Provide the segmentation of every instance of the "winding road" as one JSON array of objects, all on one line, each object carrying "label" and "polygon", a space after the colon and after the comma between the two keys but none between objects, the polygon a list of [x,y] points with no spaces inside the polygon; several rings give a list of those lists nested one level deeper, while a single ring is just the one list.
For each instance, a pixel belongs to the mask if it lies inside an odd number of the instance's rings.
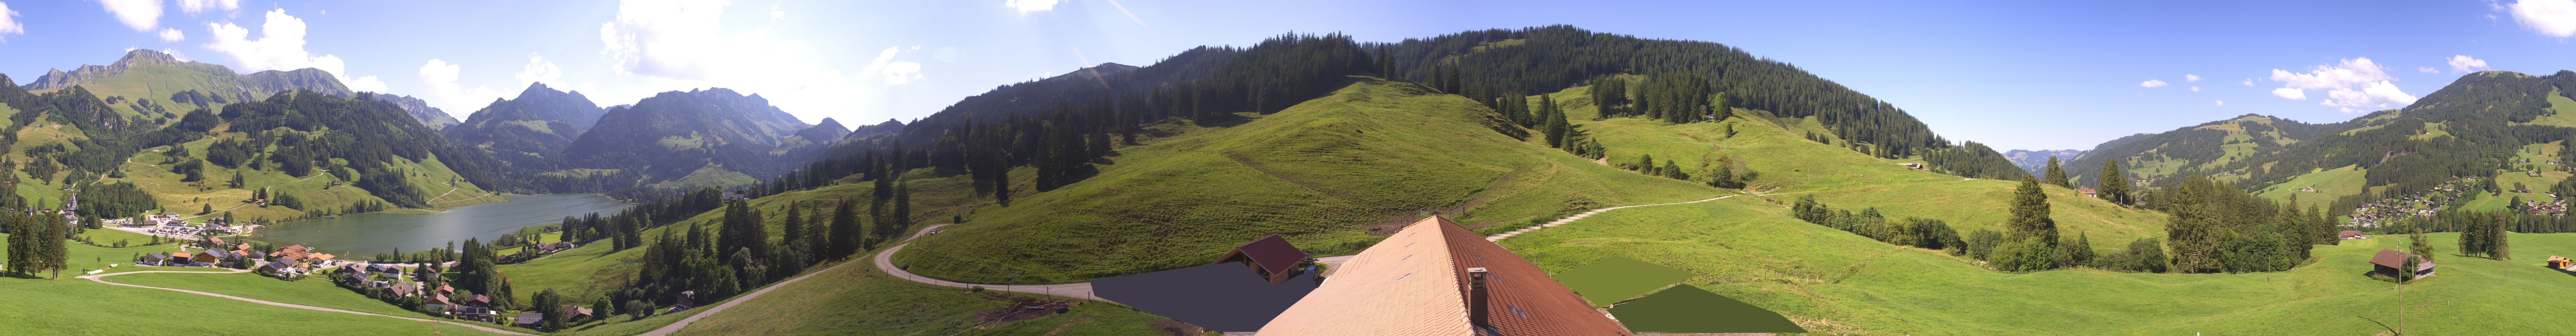
[{"label": "winding road", "polygon": [[[730,308],[742,302],[749,301],[791,283],[800,282],[817,274],[826,273],[857,262],[856,260],[843,262],[822,270],[807,273],[797,277],[771,284],[750,293],[741,295],[714,306],[701,309],[695,314],[673,323],[638,335],[639,336],[667,336],[673,334],[694,322]],[[925,227],[907,239],[917,238],[947,224],[939,224]],[[879,256],[887,255],[902,247],[900,245],[877,253]],[[886,260],[880,256],[877,261],[881,268],[886,266]],[[901,273],[897,276],[912,276],[907,273]],[[1086,283],[1084,293],[1088,294]]]},{"label": "winding road", "polygon": [[111,282],[102,279],[108,276],[145,273],[195,273],[220,274],[249,272],[250,270],[240,269],[223,272],[163,271],[136,271],[83,276],[78,277],[104,284],[174,291],[218,297],[273,306],[342,313],[388,317],[408,320],[443,323],[466,327],[488,332],[501,334],[535,336],[535,335],[494,328],[466,323],[370,313],[329,308],[283,303],[191,290],[148,286]]}]

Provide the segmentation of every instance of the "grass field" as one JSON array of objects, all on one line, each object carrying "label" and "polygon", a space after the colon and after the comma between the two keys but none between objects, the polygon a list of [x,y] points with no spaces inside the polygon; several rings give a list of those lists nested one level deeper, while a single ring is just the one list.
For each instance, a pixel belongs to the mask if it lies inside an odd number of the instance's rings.
[{"label": "grass field", "polygon": [[0,319],[8,327],[0,329],[0,335],[276,335],[282,332],[339,335],[493,335],[468,328],[437,323],[264,305],[216,297],[171,291],[108,285],[67,277],[61,280],[0,278],[0,303]]},{"label": "grass field", "polygon": [[[144,270],[200,271],[226,271],[221,269],[194,267],[170,267],[140,266],[132,264],[135,256],[143,254],[178,252],[180,248],[179,244],[169,244],[145,246],[131,246],[124,248],[101,247],[66,241],[67,261],[71,268],[63,270],[63,278],[68,279],[84,271],[101,269],[111,264],[120,265],[108,271],[113,272]],[[0,251],[0,256],[6,256],[6,251]],[[7,234],[0,234],[0,238],[6,238]],[[196,251],[192,248],[188,251]]]},{"label": "grass field", "polygon": [[1012,297],[1032,298],[1039,296],[995,291],[972,293],[960,288],[934,286],[891,277],[875,269],[869,259],[859,257],[854,263],[778,289],[774,292],[699,321],[681,330],[680,334],[773,335],[948,335],[956,333],[971,335],[1157,335],[1167,334],[1156,329],[1158,323],[1172,323],[1170,319],[1111,303],[1089,302],[1071,308],[1067,314],[1045,316],[1028,320],[988,325],[972,320],[979,313],[1013,306]]},{"label": "grass field", "polygon": [[[221,216],[228,211],[234,218],[246,220],[258,219],[285,220],[319,212],[336,212],[358,202],[380,202],[384,200],[363,189],[345,186],[335,187],[329,186],[339,178],[321,171],[302,177],[291,176],[270,165],[258,170],[229,168],[211,164],[205,166],[204,181],[180,182],[183,177],[170,171],[170,164],[163,164],[169,146],[163,146],[163,152],[146,151],[136,154],[125,167],[128,176],[121,179],[106,178],[106,182],[132,182],[153,195],[170,212],[193,216],[209,207],[217,211],[207,217]],[[407,180],[421,191],[432,207],[442,208],[505,201],[498,197],[476,197],[493,194],[470,183],[462,182],[450,187],[446,182],[460,176],[433,157],[418,162],[397,157],[391,166],[413,174]],[[281,206],[258,206],[246,202],[257,188],[268,188],[271,194],[295,196],[305,204],[306,211]],[[177,145],[201,156],[218,138],[207,138]],[[248,188],[231,188],[226,185],[236,171],[244,176]],[[244,133],[226,133],[225,137],[244,137]],[[406,209],[390,209],[397,213]]]},{"label": "grass field", "polygon": [[112,276],[104,279],[114,282],[159,287],[195,290],[277,302],[348,310],[405,317],[428,318],[433,316],[407,310],[335,285],[328,279],[317,277],[296,281],[287,281],[251,273],[189,274],[181,273],[145,273]]},{"label": "grass field", "polygon": [[1737,199],[1609,212],[1575,223],[1500,241],[1553,274],[1608,257],[1626,257],[1701,274],[1686,283],[1782,313],[1812,331],[1849,334],[1922,335],[1971,334],[2327,334],[2360,335],[2387,331],[2379,325],[2399,326],[2398,307],[2406,307],[2404,324],[2410,333],[2441,335],[2513,334],[2557,329],[2566,316],[2547,312],[2576,311],[2576,301],[2543,299],[2576,295],[2576,275],[2538,267],[2544,256],[2576,254],[2576,234],[2512,234],[2515,261],[2500,261],[2454,256],[2456,235],[2434,234],[2441,274],[2402,288],[2365,277],[2373,247],[2317,246],[2313,262],[2290,272],[2239,274],[2142,274],[2083,269],[2017,274],[1993,272],[1938,251],[1893,246],[1789,218],[1785,206],[1752,199]]},{"label": "grass field", "polygon": [[[1599,110],[1591,102],[1588,86],[1547,94],[1566,112],[1568,121],[1609,150],[1605,163],[1633,163],[1643,155],[1650,155],[1658,162],[1671,161],[1699,176],[1719,157],[1733,157],[1758,176],[1748,182],[1748,189],[1763,192],[1792,192],[1834,189],[1877,184],[1954,180],[1958,177],[1905,168],[1897,163],[1918,162],[1881,159],[1833,145],[1814,142],[1803,138],[1805,132],[1824,129],[1816,122],[1802,121],[1786,125],[1755,117],[1729,118],[1726,122],[1677,124],[1656,120],[1623,117],[1594,120]],[[1544,138],[1532,137],[1532,144],[1543,144]]]},{"label": "grass field", "polygon": [[[2345,195],[2354,195],[2362,192],[2366,170],[2353,165],[2339,168],[2329,169],[2300,175],[2286,182],[2255,192],[2257,196],[2276,201],[2286,201],[2291,194],[2299,195],[2299,206],[2303,208],[2311,205],[2324,206]],[[2302,192],[2298,190],[2312,187],[2318,192]]]},{"label": "grass field", "polygon": [[1556,217],[1573,209],[1705,199],[1729,192],[1688,182],[1626,172],[1497,133],[1484,126],[1493,120],[1487,109],[1456,95],[1430,94],[1417,85],[1362,78],[1339,92],[1234,126],[1117,150],[1096,175],[1060,189],[1014,199],[1013,205],[982,208],[949,233],[928,237],[897,255],[896,262],[921,275],[978,283],[1044,283],[1077,281],[1139,271],[1202,264],[1229,247],[1272,233],[1284,234],[1301,248],[1320,255],[1349,254],[1381,238],[1375,234],[1427,213],[1456,211],[1454,219],[1478,227]]},{"label": "grass field", "polygon": [[2550,104],[2550,112],[2528,123],[2515,123],[2519,125],[2527,124],[2566,127],[2576,127],[2576,99],[2571,99],[2562,95],[2564,88],[2555,88],[2546,98]]}]

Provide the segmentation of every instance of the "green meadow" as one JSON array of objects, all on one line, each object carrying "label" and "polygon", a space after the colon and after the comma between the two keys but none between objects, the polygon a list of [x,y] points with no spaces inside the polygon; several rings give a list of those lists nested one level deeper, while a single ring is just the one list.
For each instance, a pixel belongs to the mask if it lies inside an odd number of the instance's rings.
[{"label": "green meadow", "polygon": [[[2576,234],[2512,234],[2514,260],[2491,260],[2452,255],[2455,234],[2432,234],[2440,274],[2403,287],[2366,276],[2375,246],[2317,246],[2309,263],[2289,272],[2236,274],[2151,274],[2075,269],[2018,274],[1989,271],[1969,260],[1937,251],[1894,246],[1788,217],[1786,206],[1756,199],[1736,198],[1718,201],[1606,212],[1573,224],[1541,230],[1499,242],[1556,274],[1609,257],[1625,257],[1700,274],[1683,282],[1783,314],[1810,331],[1842,334],[1931,335],[1970,334],[2376,334],[2404,325],[2408,333],[2443,335],[2515,334],[2557,328],[2567,316],[2534,312],[2576,311],[2576,301],[2536,299],[2576,295],[2576,275],[2539,267],[2544,256],[2576,254]],[[2360,242],[2396,242],[2400,235]]]}]

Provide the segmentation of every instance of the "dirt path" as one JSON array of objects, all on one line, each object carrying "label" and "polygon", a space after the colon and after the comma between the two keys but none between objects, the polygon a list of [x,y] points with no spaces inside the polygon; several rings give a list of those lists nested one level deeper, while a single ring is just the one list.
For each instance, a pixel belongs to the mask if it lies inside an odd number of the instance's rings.
[{"label": "dirt path", "polygon": [[364,315],[388,317],[408,320],[443,323],[467,327],[487,332],[502,334],[535,336],[535,335],[465,323],[379,314],[311,306],[282,303],[199,291],[191,290],[148,286],[110,282],[102,279],[108,276],[144,273],[201,273],[220,274],[249,272],[249,270],[233,270],[225,272],[156,271],[141,271],[112,273],[78,277],[104,284],[174,291],[211,296],[281,307]]},{"label": "dirt path", "polygon": [[1606,208],[1593,210],[1566,217],[1543,224],[1520,229],[1509,232],[1492,235],[1486,238],[1490,241],[1497,241],[1547,227],[1554,227],[1569,223],[1599,213],[1613,210],[1636,207],[1694,203],[1710,201],[1733,197],[1739,195],[1727,195],[1714,198],[1692,201],[1656,204],[1632,205]]},{"label": "dirt path", "polygon": [[[775,289],[793,283],[802,281],[815,275],[831,271],[860,261],[850,260],[819,271],[812,272],[793,278],[768,285],[758,290],[728,300],[721,304],[702,309],[695,314],[665,326],[637,335],[638,336],[667,336],[673,334],[694,322],[730,308],[740,303],[745,302],[766,294]],[[925,227],[910,238],[916,238],[938,228],[950,224],[939,224]],[[902,246],[893,247],[878,253],[880,256],[890,254]],[[879,258],[881,268],[885,259]],[[1085,294],[1089,293],[1086,286]]]},{"label": "dirt path", "polygon": [[[1053,284],[987,284],[965,283],[935,279],[910,273],[891,264],[891,255],[905,247],[907,243],[888,248],[878,253],[872,258],[878,269],[891,275],[908,280],[929,284],[953,287],[967,287],[980,286],[990,290],[995,290],[1070,297],[1102,301],[1108,301],[1093,294],[1092,285],[1088,282]],[[943,226],[949,225],[943,224],[925,228],[923,232]],[[923,233],[917,233],[914,237],[919,237]]]}]

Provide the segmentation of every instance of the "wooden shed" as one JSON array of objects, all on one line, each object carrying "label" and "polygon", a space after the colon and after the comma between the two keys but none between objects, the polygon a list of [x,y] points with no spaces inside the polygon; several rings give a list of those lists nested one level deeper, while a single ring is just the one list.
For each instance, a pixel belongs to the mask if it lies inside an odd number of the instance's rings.
[{"label": "wooden shed", "polygon": [[1241,262],[1275,286],[1298,274],[1297,266],[1310,255],[1296,248],[1279,235],[1272,234],[1241,245],[1225,254],[1212,264],[1219,264],[1231,262]]},{"label": "wooden shed", "polygon": [[2419,256],[2390,249],[2382,249],[2371,259],[2374,269],[2373,274],[2395,278],[2399,278],[2399,270],[2404,269],[2404,262],[2409,257],[2416,257],[2419,262],[2411,278],[2420,278],[2434,275],[2435,265],[2429,258],[2423,258]]}]

